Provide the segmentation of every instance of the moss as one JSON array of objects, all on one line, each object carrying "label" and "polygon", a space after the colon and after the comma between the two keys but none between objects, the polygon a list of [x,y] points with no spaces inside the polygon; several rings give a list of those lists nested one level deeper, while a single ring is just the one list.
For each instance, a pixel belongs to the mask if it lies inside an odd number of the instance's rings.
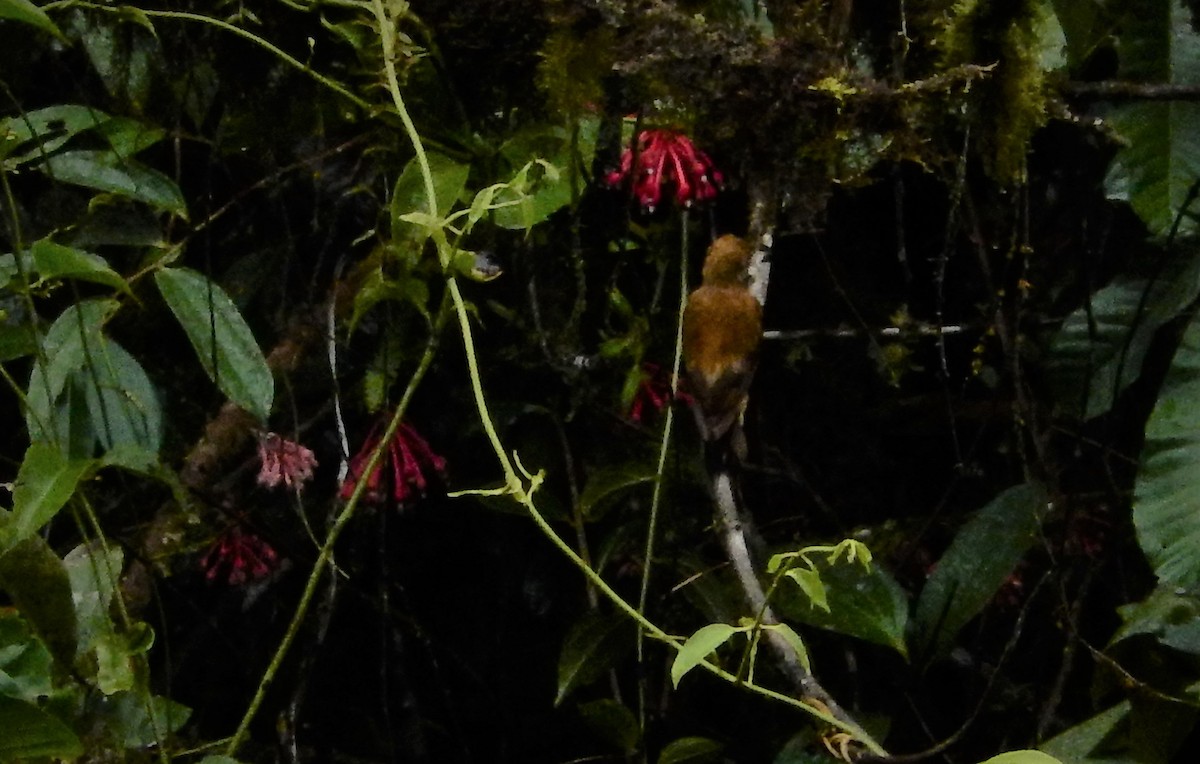
[{"label": "moss", "polygon": [[1010,185],[1024,182],[1029,143],[1034,133],[1047,119],[1047,93],[1044,73],[1038,59],[1039,42],[1037,28],[1042,10],[1034,0],[999,3],[962,0],[953,9],[944,34],[944,66],[951,67],[973,64],[995,65],[990,77],[974,85],[971,94],[971,107],[987,118],[975,120],[978,152],[987,172],[997,182]]}]

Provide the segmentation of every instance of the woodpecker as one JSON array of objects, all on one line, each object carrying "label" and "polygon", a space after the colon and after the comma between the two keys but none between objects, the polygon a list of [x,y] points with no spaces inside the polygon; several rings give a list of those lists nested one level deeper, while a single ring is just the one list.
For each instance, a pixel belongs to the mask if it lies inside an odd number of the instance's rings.
[{"label": "woodpecker", "polygon": [[709,248],[703,268],[701,285],[690,294],[683,318],[683,358],[691,392],[696,401],[694,408],[702,438],[706,441],[717,441],[723,438],[740,419],[746,404],[748,391],[757,362],[757,354],[762,334],[762,306],[750,291],[748,270],[752,249],[747,241],[732,235],[719,237]]}]

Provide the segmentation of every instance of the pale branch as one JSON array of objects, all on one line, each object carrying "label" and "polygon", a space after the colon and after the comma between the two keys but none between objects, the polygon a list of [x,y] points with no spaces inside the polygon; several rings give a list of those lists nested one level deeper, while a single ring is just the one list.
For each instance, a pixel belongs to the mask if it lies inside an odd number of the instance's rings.
[{"label": "pale branch", "polygon": [[1181,85],[1166,83],[1151,83],[1117,80],[1106,80],[1097,82],[1066,82],[1058,88],[1065,97],[1092,100],[1151,101],[1193,101],[1200,100],[1200,85]]},{"label": "pale branch", "polygon": [[[764,627],[781,623],[767,600],[750,556],[747,528],[738,507],[729,470],[721,469],[713,474],[711,487],[713,499],[720,523],[720,536],[722,544],[734,570],[747,604],[753,612],[761,614],[759,621]],[[803,701],[821,705],[859,740],[869,739],[857,721],[835,701],[811,673],[804,668],[794,648],[778,631],[767,628],[761,630],[761,637],[765,639],[780,669],[795,687]]]}]

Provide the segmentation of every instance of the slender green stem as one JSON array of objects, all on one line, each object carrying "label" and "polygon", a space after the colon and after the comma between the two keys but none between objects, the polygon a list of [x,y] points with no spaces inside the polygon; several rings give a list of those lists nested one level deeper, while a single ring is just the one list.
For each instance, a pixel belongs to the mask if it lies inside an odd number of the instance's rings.
[{"label": "slender green stem", "polygon": [[[645,615],[657,533],[658,516],[662,493],[666,462],[673,428],[674,406],[668,404],[661,440],[646,534],[646,543],[643,558],[643,572],[638,601],[638,612]],[[678,392],[682,354],[683,332],[683,315],[687,304],[688,290],[687,286],[688,220],[686,210],[681,215],[680,267],[677,325],[671,381],[671,399],[672,405]],[[639,726],[644,732],[645,720],[645,680],[643,672],[638,683],[638,714]],[[636,642],[637,660],[640,666],[644,660],[644,633],[639,631]]]}]

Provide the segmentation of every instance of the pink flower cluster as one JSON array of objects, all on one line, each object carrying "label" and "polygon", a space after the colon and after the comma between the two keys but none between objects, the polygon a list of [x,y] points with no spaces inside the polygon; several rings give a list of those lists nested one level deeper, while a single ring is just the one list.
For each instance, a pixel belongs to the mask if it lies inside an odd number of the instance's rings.
[{"label": "pink flower cluster", "polygon": [[282,484],[289,488],[295,487],[298,489],[313,476],[313,470],[318,464],[311,450],[298,443],[285,439],[274,433],[269,433],[259,438],[258,449],[261,465],[257,481],[261,485],[268,488],[273,488]]},{"label": "pink flower cluster", "polygon": [[633,193],[639,203],[651,213],[661,201],[664,182],[674,185],[676,202],[686,207],[695,202],[705,202],[715,197],[724,180],[721,172],[716,169],[708,155],[696,148],[691,139],[680,133],[668,130],[643,130],[636,137],[636,151],[631,147],[622,153],[620,168],[608,174],[606,180],[609,186],[616,186],[632,178]]},{"label": "pink flower cluster", "polygon": [[[386,452],[366,479],[367,483],[363,499],[371,503],[381,503],[385,497],[384,481],[385,477],[385,466],[390,469],[391,481],[391,496],[399,504],[403,504],[413,498],[423,495],[428,485],[428,474],[444,475],[446,468],[445,459],[433,452],[427,441],[406,423],[401,423],[390,442],[385,445]],[[360,450],[350,462],[350,472],[339,491],[342,499],[350,499],[358,482],[362,479],[371,456],[380,443],[379,423],[371,431]]]},{"label": "pink flower cluster", "polygon": [[200,565],[209,581],[220,579],[234,586],[263,578],[271,572],[278,560],[277,553],[269,544],[254,534],[243,531],[237,524],[231,526],[217,538],[202,557]]}]

